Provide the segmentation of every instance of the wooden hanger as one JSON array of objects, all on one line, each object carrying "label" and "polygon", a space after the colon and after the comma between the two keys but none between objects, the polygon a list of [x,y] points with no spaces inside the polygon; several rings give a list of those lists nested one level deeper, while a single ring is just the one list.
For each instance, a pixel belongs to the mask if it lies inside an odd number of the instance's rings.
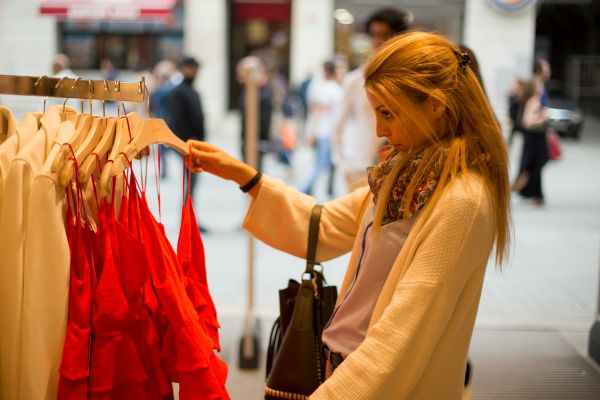
[{"label": "wooden hanger", "polygon": [[85,158],[80,166],[78,178],[81,183],[87,182],[90,178],[95,170],[99,167],[98,163],[98,159],[103,159],[109,151],[114,143],[115,133],[117,125],[125,122],[114,118],[111,118],[107,120],[106,126],[100,140],[96,146]]},{"label": "wooden hanger", "polygon": [[75,148],[74,155],[75,161],[71,158],[67,159],[59,170],[59,183],[64,187],[66,187],[70,181],[74,173],[74,164],[79,165],[84,159],[98,144],[106,128],[106,118],[95,118],[89,131],[81,144]]},{"label": "wooden hanger", "polygon": [[[77,149],[82,142],[84,140],[92,125],[93,120],[98,117],[93,117],[89,115],[80,115],[79,118],[78,123],[76,123],[76,130],[75,134],[69,143],[73,149]],[[67,159],[71,156],[70,149],[66,146],[62,146],[58,153],[56,155],[52,164],[52,172],[57,172],[62,166]]]},{"label": "wooden hanger", "polygon": [[122,153],[119,158],[114,161],[111,166],[111,176],[115,176],[123,172],[128,167],[128,160],[131,160],[140,154],[141,151],[153,144],[161,144],[173,148],[183,155],[187,155],[189,151],[188,147],[185,142],[175,135],[169,128],[163,119],[153,118],[142,120],[138,126],[132,142],[127,145],[122,152],[126,154],[126,158]]},{"label": "wooden hanger", "polygon": [[120,153],[123,151],[127,144],[135,139],[136,130],[141,121],[136,113],[131,113],[124,117],[120,117],[121,124],[118,125],[115,133],[115,137],[113,145],[108,157],[107,161],[102,170],[99,183],[100,191],[100,195],[105,198],[109,193],[108,186],[113,175],[111,175],[111,166],[113,163],[121,158]]},{"label": "wooden hanger", "polygon": [[[76,133],[75,125],[72,121],[68,120],[60,123],[57,134],[53,142],[53,145],[49,152],[43,167],[43,171],[47,172],[51,172],[52,163],[58,153],[62,151],[66,143],[70,143]],[[71,152],[70,151],[67,147],[67,151]]]},{"label": "wooden hanger", "polygon": [[13,134],[15,133],[18,123],[11,110],[4,106],[0,105],[0,143],[1,143]]},{"label": "wooden hanger", "polygon": [[46,155],[49,151],[50,145],[54,140],[61,124],[61,117],[58,110],[55,108],[49,108],[47,112],[40,118],[41,126],[40,130],[45,134],[46,138]]}]

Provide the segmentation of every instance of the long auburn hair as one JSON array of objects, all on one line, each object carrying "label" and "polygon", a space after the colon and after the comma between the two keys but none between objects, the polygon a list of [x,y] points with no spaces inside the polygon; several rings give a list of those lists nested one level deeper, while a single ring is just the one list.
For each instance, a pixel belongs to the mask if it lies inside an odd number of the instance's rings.
[{"label": "long auburn hair", "polygon": [[[397,119],[401,112],[403,117],[410,118],[427,136],[430,143],[424,151],[422,159],[404,195],[404,199],[412,199],[418,184],[434,167],[440,171],[438,184],[423,214],[430,213],[450,180],[468,171],[476,172],[482,177],[492,199],[494,216],[494,235],[496,251],[496,264],[500,267],[508,257],[511,232],[509,179],[508,174],[508,152],[499,126],[484,92],[471,67],[460,62],[460,51],[456,44],[440,35],[424,32],[414,31],[399,35],[387,41],[371,57],[364,68],[365,88],[392,112]],[[384,181],[375,212],[375,226],[380,226],[391,191],[411,152],[410,150],[394,167]],[[429,98],[438,101],[445,106],[440,131],[435,131],[430,122],[419,118],[412,105],[423,102]],[[409,215],[410,201],[403,201],[404,215]]]}]

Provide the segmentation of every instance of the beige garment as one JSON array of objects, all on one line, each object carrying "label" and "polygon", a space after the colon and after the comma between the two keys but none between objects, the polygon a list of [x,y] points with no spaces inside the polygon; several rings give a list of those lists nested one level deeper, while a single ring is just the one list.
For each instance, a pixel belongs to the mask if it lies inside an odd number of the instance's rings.
[{"label": "beige garment", "polygon": [[27,225],[27,212],[34,176],[42,166],[46,158],[47,152],[56,134],[56,129],[60,123],[60,117],[57,109],[51,109],[42,118],[42,128],[19,152],[12,161],[6,181],[6,189],[0,215],[0,278],[0,337],[0,399],[20,399],[18,388],[20,368],[21,335],[23,302],[23,271],[24,243],[26,234],[25,229]]},{"label": "beige garment", "polygon": [[[417,220],[396,259],[377,301],[364,342],[358,347],[312,395],[311,399],[343,400],[352,399],[461,399],[467,355],[480,297],[486,265],[493,246],[493,212],[491,199],[480,177],[473,173],[467,173],[450,182],[429,216],[423,216]],[[309,217],[315,200],[271,178],[264,178],[257,196],[251,204],[243,226],[263,242],[288,253],[301,257],[305,256]],[[356,257],[360,252],[360,242],[356,237],[366,201],[373,201],[367,187],[325,204],[321,221],[317,260],[322,261],[336,257],[353,250],[338,299],[343,298],[355,274]]]},{"label": "beige garment", "polygon": [[26,113],[21,123],[17,126],[15,134],[10,137],[0,145],[0,210],[1,208],[6,178],[9,172],[12,160],[16,155],[33,137],[38,130],[37,120],[32,113]]},{"label": "beige garment", "polygon": [[16,132],[16,130],[18,123],[13,114],[11,110],[5,106],[0,105],[0,144],[2,143],[9,137]]},{"label": "beige garment", "polygon": [[61,360],[68,314],[68,299],[70,275],[70,253],[65,230],[65,190],[58,182],[57,172],[51,172],[51,166],[58,151],[63,143],[70,141],[75,131],[74,123],[66,121],[61,124],[53,147],[40,170],[34,177],[26,217],[23,272],[23,316],[19,395],[21,399],[29,399],[50,400],[56,398]]}]

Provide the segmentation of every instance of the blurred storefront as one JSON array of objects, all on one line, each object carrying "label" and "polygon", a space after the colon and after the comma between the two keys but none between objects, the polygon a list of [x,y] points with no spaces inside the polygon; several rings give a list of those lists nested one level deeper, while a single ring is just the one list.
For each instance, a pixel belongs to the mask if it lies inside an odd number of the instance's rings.
[{"label": "blurred storefront", "polygon": [[177,59],[181,56],[183,47],[183,33],[182,4],[173,0],[160,0],[156,1],[138,0],[115,3],[114,2],[81,0],[44,0],[39,6],[39,15],[56,17],[58,50],[70,56],[72,69],[99,69],[102,60],[110,60],[116,69],[127,70],[135,70],[149,69],[161,59]]},{"label": "blurred storefront", "polygon": [[230,4],[229,37],[229,99],[228,104],[231,109],[237,107],[240,96],[240,87],[236,82],[236,64],[244,57],[250,54],[258,55],[265,63],[268,70],[274,75],[285,81],[289,80],[290,46],[291,16],[291,0],[271,1],[250,1],[231,0]]},{"label": "blurred storefront", "polygon": [[[202,74],[197,84],[203,95],[210,125],[217,123],[226,111],[236,106],[239,100],[239,88],[235,78],[235,66],[241,58],[251,53],[261,54],[273,72],[289,83],[297,85],[309,75],[318,75],[323,61],[337,55],[347,59],[350,68],[360,65],[370,51],[368,38],[364,35],[364,25],[371,12],[383,7],[398,7],[412,12],[416,27],[439,32],[472,47],[480,61],[484,82],[493,106],[501,119],[504,114],[506,91],[514,78],[530,76],[537,41],[537,51],[551,51],[550,57],[559,79],[567,79],[567,68],[561,60],[568,56],[567,44],[581,47],[585,43],[587,55],[596,41],[570,40],[573,32],[581,37],[593,35],[590,29],[595,14],[584,10],[597,9],[592,1],[544,0],[192,0],[0,0],[0,47],[4,55],[0,60],[0,73],[38,75],[49,74],[52,57],[59,51],[70,55],[74,70],[99,70],[102,59],[110,59],[116,69],[131,71],[149,69],[161,59],[178,60],[183,53],[193,55],[203,63]],[[559,18],[567,8],[579,16],[576,30],[568,28],[571,17]],[[556,18],[567,26],[560,32],[552,29]]]}]

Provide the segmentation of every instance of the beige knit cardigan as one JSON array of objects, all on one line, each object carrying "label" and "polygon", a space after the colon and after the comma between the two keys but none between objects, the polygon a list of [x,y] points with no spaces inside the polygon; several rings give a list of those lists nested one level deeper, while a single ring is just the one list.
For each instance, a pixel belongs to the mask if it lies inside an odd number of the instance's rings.
[{"label": "beige knit cardigan", "polygon": [[[493,246],[494,228],[492,201],[482,179],[474,173],[467,173],[449,183],[429,216],[417,220],[395,261],[378,299],[364,341],[309,398],[317,400],[326,399],[352,400],[357,399],[460,399],[463,386],[467,354],[478,307],[486,265]],[[252,201],[243,224],[244,228],[266,244],[298,257],[305,257],[309,217],[315,198],[303,194],[275,179],[264,177],[258,193]],[[354,278],[356,261],[361,246],[357,236],[366,201],[373,201],[368,188],[362,188],[325,204],[321,218],[317,259],[323,262],[353,250],[340,292],[340,300]]]}]

